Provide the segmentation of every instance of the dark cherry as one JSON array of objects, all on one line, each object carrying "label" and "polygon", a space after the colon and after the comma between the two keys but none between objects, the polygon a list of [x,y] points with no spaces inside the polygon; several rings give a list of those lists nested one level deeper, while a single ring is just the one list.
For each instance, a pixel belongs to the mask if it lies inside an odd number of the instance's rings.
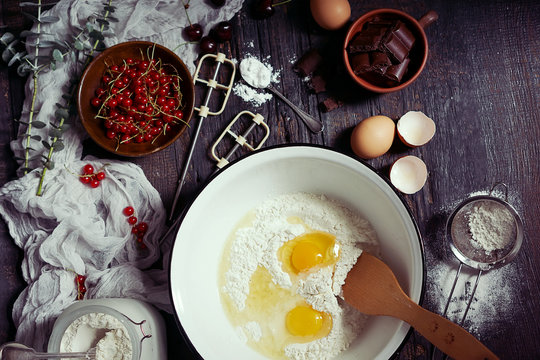
[{"label": "dark cherry", "polygon": [[256,4],[254,10],[254,15],[258,18],[265,19],[263,18],[268,18],[274,14],[275,10],[273,6],[272,5],[272,0],[258,0]]},{"label": "dark cherry", "polygon": [[198,24],[191,24],[191,25],[184,28],[184,33],[188,39],[190,41],[194,42],[199,41],[202,37],[203,33],[202,26]]},{"label": "dark cherry", "polygon": [[201,53],[204,54],[208,54],[213,53],[216,51],[217,45],[216,41],[209,36],[204,36],[200,41],[200,45],[199,43]]},{"label": "dark cherry", "polygon": [[213,34],[216,40],[220,42],[228,41],[231,40],[232,36],[232,26],[229,21],[225,21],[218,23],[214,29],[213,30]]},{"label": "dark cherry", "polygon": [[225,4],[225,0],[211,0],[211,1],[215,6],[220,7],[224,5]]}]

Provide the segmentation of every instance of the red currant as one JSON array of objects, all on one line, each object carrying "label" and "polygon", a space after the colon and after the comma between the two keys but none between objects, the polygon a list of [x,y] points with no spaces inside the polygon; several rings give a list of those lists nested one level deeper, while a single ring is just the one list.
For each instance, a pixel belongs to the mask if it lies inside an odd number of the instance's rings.
[{"label": "red currant", "polygon": [[128,218],[128,222],[130,225],[134,225],[136,224],[138,220],[137,217],[133,216],[131,216]]},{"label": "red currant", "polygon": [[143,233],[144,235],[148,229],[148,224],[145,222],[141,222],[137,225],[138,231],[139,233]]},{"label": "red currant", "polygon": [[123,214],[126,216],[130,216],[134,214],[134,208],[132,206],[128,206],[123,209]]},{"label": "red currant", "polygon": [[86,164],[83,168],[83,173],[87,175],[90,175],[94,173],[94,167],[90,164]]},{"label": "red currant", "polygon": [[104,180],[106,176],[105,172],[101,171],[96,174],[96,178],[99,182],[100,181]]},{"label": "red currant", "polygon": [[102,102],[99,98],[95,97],[91,99],[91,105],[94,107],[100,107],[102,103]]}]

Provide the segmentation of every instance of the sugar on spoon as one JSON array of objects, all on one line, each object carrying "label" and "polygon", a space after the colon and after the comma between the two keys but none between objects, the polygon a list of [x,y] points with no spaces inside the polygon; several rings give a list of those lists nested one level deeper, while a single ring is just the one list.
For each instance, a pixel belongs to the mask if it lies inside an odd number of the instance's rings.
[{"label": "sugar on spoon", "polygon": [[271,70],[255,58],[246,58],[240,64],[240,72],[243,79],[251,86],[255,88],[266,89],[275,95],[291,107],[291,108],[300,118],[312,132],[317,133],[322,132],[324,128],[323,124],[288,100],[287,98],[271,85]]},{"label": "sugar on spoon", "polygon": [[14,342],[10,342],[0,346],[0,360],[25,360],[46,359],[77,358],[79,359],[96,360],[96,348],[94,347],[84,352],[58,353],[47,353],[34,351],[34,349],[22,344]]},{"label": "sugar on spoon", "polygon": [[463,328],[441,316],[427,310],[415,303],[404,293],[391,269],[382,261],[364,251],[357,262],[349,272],[342,288],[345,301],[363,313],[371,315],[383,315],[395,317],[408,323],[435,346],[454,359],[489,360],[499,359],[488,348]]}]

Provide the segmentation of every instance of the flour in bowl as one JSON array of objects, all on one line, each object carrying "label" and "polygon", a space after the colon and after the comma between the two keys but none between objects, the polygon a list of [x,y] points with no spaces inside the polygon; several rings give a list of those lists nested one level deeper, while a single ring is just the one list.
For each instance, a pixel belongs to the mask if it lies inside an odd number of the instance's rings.
[{"label": "flour in bowl", "polygon": [[361,331],[367,317],[346,304],[341,297],[341,288],[349,271],[365,249],[378,256],[379,246],[375,233],[368,221],[339,202],[320,195],[305,193],[284,194],[267,200],[246,217],[231,235],[224,253],[220,286],[224,309],[233,325],[237,328],[241,339],[267,357],[279,359],[330,359],[346,349]]}]

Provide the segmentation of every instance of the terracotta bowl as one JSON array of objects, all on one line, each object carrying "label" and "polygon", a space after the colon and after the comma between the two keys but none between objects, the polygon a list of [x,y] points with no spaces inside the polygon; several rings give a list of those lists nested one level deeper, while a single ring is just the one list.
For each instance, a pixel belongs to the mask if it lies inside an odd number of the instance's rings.
[{"label": "terracotta bowl", "polygon": [[[78,112],[82,123],[90,137],[100,146],[106,150],[119,155],[131,157],[138,157],[150,154],[162,150],[174,142],[185,130],[193,112],[194,104],[194,87],[191,75],[188,69],[181,59],[170,50],[158,44],[142,41],[133,41],[118,44],[105,50],[92,61],[84,72],[79,85],[77,97]],[[116,64],[122,64],[124,59],[129,58],[136,60],[147,59],[147,50],[151,52],[154,45],[153,58],[162,60],[162,64],[172,65],[180,78],[180,87],[182,94],[181,109],[184,115],[183,122],[170,123],[171,129],[164,134],[160,134],[152,141],[138,143],[134,142],[119,144],[117,139],[111,139],[106,136],[106,130],[103,118],[96,118],[99,109],[91,105],[91,99],[95,97],[96,88],[104,87],[101,81],[103,75],[107,67]]]},{"label": "terracotta bowl", "polygon": [[[416,80],[422,71],[426,63],[428,54],[428,43],[424,28],[437,20],[438,16],[436,12],[432,11],[425,14],[419,21],[409,15],[401,11],[393,9],[378,9],[369,12],[358,18],[351,26],[347,33],[344,43],[343,54],[345,65],[349,74],[356,83],[370,91],[378,93],[387,93],[397,91],[406,87]],[[409,53],[410,62],[406,73],[399,84],[393,85],[383,82],[380,77],[376,77],[358,76],[354,73],[349,60],[349,55],[347,50],[349,43],[357,33],[361,31],[364,25],[376,17],[389,20],[401,20],[413,34],[416,40]]]}]

